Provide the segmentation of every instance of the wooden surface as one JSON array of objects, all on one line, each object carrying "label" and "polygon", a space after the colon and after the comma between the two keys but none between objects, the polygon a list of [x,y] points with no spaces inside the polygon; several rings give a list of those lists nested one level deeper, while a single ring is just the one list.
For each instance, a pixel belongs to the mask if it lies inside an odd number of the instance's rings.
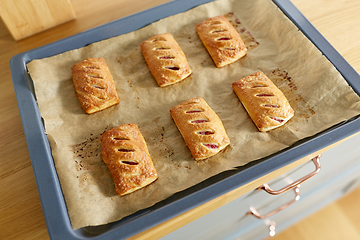
[{"label": "wooden surface", "polygon": [[[42,211],[23,131],[11,79],[9,64],[10,58],[17,54],[55,41],[120,18],[146,9],[168,1],[169,0],[139,0],[135,1],[125,0],[71,0],[77,19],[27,38],[18,42],[14,41],[4,24],[0,21],[0,69],[1,73],[0,88],[0,158],[1,162],[0,173],[0,239],[49,239]],[[358,41],[360,34],[360,2],[351,0],[293,0],[293,2],[315,26],[358,72],[360,71],[360,41]],[[335,203],[299,224],[285,232],[278,235],[276,239],[340,239],[360,239],[360,216],[360,205],[356,203],[360,196],[360,190],[358,190]]]},{"label": "wooden surface", "polygon": [[15,40],[21,39],[71,20],[75,18],[75,14],[72,6],[69,0],[39,0],[35,1],[25,0],[0,0],[0,16]]},{"label": "wooden surface", "polygon": [[360,209],[359,205],[360,193],[360,187],[350,194],[303,220],[295,225],[276,235],[273,240],[337,240],[353,240],[360,239],[360,226],[359,222],[360,218]]}]

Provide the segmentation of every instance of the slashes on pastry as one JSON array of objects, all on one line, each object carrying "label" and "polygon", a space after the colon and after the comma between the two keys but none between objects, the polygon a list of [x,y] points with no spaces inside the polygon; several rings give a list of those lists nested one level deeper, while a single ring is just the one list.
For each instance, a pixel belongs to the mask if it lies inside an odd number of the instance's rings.
[{"label": "slashes on pastry", "polygon": [[254,123],[261,132],[265,132],[283,125],[294,115],[294,110],[293,110],[284,94],[276,86],[264,73],[260,71],[252,75],[247,76],[233,83],[232,85],[235,92],[238,97]]},{"label": "slashes on pastry", "polygon": [[146,61],[150,71],[160,87],[164,87],[175,83],[185,79],[192,73],[192,71],[187,61],[186,57],[184,53],[176,41],[170,33],[166,33],[158,35],[152,37],[141,44],[141,50]]},{"label": "slashes on pastry", "polygon": [[223,16],[219,16],[210,18],[198,24],[196,28],[198,34],[205,47],[211,56],[216,66],[219,68],[223,67],[236,61],[245,56],[247,52],[247,49],[244,43],[239,34],[228,20]]},{"label": "slashes on pastry", "polygon": [[114,82],[104,58],[90,58],[80,62],[76,64],[71,68],[72,72],[73,81],[78,98],[82,107],[87,114],[94,113],[105,109],[119,103],[119,99],[116,90]]},{"label": "slashes on pastry", "polygon": [[135,124],[124,124],[107,131],[101,135],[101,149],[103,161],[107,164],[115,184],[115,188],[117,195],[121,196],[127,194],[144,187],[155,181],[158,176],[148,151],[146,143],[137,125]]},{"label": "slashes on pastry", "polygon": [[171,115],[178,128],[191,152],[195,160],[203,160],[216,154],[230,144],[230,140],[227,135],[221,120],[213,110],[209,106],[204,99],[199,97],[184,102],[174,107],[170,111]]}]

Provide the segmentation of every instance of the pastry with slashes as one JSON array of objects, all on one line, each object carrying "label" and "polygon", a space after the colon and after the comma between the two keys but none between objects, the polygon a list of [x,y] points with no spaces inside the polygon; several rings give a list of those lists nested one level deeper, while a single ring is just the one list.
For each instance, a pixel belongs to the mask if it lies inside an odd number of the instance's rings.
[{"label": "pastry with slashes", "polygon": [[176,41],[173,36],[169,33],[164,33],[152,37],[141,44],[141,50],[151,73],[157,82],[160,87],[168,86],[181,81],[188,77],[192,72],[185,55],[181,48]]},{"label": "pastry with slashes", "polygon": [[276,85],[261,71],[245,77],[233,83],[232,84],[233,89],[254,123],[261,132],[265,132],[282,126],[294,116],[294,111],[282,91],[276,87]]},{"label": "pastry with slashes", "polygon": [[105,162],[109,169],[115,184],[115,189],[118,195],[120,196],[131,193],[148,185],[155,181],[158,177],[157,172],[154,166],[145,141],[137,125],[135,124],[124,124],[103,133],[100,138],[101,142],[101,149],[103,161]]},{"label": "pastry with slashes", "polygon": [[203,160],[215,155],[218,153],[231,143],[227,135],[221,120],[218,116],[210,107],[203,98],[198,97],[184,102],[174,107],[170,111],[171,115],[185,141],[195,160]]},{"label": "pastry with slashes", "polygon": [[228,20],[223,16],[218,16],[216,17],[210,18],[198,24],[196,27],[197,32],[202,42],[207,50],[211,56],[216,66],[220,68],[235,62],[247,54],[247,49],[244,43],[239,34]]},{"label": "pastry with slashes", "polygon": [[71,68],[73,81],[78,98],[83,109],[87,114],[91,114],[105,109],[119,103],[119,99],[117,94],[115,85],[112,76],[106,63],[104,58],[90,58],[82,61],[76,64]]}]

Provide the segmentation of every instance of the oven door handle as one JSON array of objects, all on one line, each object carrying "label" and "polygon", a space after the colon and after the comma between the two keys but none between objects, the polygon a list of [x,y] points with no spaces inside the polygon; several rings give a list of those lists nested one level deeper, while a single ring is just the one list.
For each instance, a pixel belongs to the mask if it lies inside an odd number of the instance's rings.
[{"label": "oven door handle", "polygon": [[314,163],[315,167],[315,171],[314,171],[307,175],[301,178],[278,190],[274,190],[270,187],[268,183],[266,183],[257,188],[256,190],[263,190],[270,194],[274,195],[278,195],[296,187],[302,183],[315,175],[320,171],[321,167],[320,161],[321,155],[319,155],[310,160]]}]

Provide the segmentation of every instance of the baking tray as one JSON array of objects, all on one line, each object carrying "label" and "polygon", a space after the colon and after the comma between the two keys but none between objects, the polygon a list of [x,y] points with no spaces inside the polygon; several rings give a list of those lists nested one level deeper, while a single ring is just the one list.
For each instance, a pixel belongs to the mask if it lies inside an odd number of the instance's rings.
[{"label": "baking tray", "polygon": [[[285,149],[275,154],[250,163],[234,170],[223,172],[181,192],[175,194],[149,208],[141,210],[116,222],[100,226],[83,228],[76,230],[72,228],[51,153],[50,145],[46,136],[42,119],[36,101],[32,81],[27,72],[26,64],[32,60],[49,57],[70,50],[80,48],[95,42],[137,30],[160,19],[189,10],[199,5],[213,1],[211,0],[176,0],[159,6],[78,34],[50,44],[14,56],[10,62],[12,78],[21,118],[31,160],[49,235],[53,239],[121,239],[128,238],[224,194],[256,179],[324,148],[358,132],[360,128],[360,117],[355,117],[332,127],[311,137],[304,139]],[[313,43],[331,62],[359,96],[360,90],[360,76],[310,23],[289,0],[272,0],[283,12]]]}]

